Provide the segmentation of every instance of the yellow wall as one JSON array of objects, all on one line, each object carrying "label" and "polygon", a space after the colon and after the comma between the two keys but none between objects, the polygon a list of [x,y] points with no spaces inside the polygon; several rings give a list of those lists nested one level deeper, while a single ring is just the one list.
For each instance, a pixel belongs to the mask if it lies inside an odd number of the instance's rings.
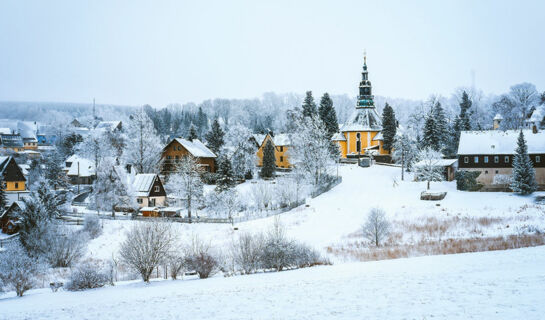
[{"label": "yellow wall", "polygon": [[350,154],[357,155],[356,147],[357,137],[357,133],[360,133],[361,149],[360,155],[364,155],[366,148],[374,146],[379,146],[378,150],[380,155],[388,155],[389,153],[383,149],[383,141],[372,141],[379,132],[380,131],[364,131],[360,132],[343,132],[343,134],[348,141],[340,141],[338,142],[341,147],[342,158],[346,158]]},{"label": "yellow wall", "polygon": [[[26,190],[25,185],[25,181],[7,181],[6,184],[6,191],[24,191]],[[18,185],[18,187],[15,186],[16,182]]]},{"label": "yellow wall", "polygon": [[257,166],[263,166],[263,155],[264,149],[268,141],[272,141],[271,142],[275,148],[275,163],[276,167],[285,168],[290,168],[291,166],[288,153],[289,146],[275,146],[272,139],[268,133],[263,142],[259,148],[256,153],[257,157]]}]

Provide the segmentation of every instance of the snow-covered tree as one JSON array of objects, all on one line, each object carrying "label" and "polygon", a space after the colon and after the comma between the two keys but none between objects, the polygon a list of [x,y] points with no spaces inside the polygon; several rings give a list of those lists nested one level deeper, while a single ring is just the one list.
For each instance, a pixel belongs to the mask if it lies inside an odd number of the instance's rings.
[{"label": "snow-covered tree", "polygon": [[416,159],[416,156],[418,151],[417,147],[417,143],[406,134],[396,135],[395,140],[393,146],[394,150],[392,156],[393,161],[397,164],[401,164],[401,180],[404,180],[404,174],[405,170],[410,171],[412,170],[412,167]]},{"label": "snow-covered tree", "polygon": [[393,146],[397,130],[397,121],[395,117],[395,113],[392,107],[387,103],[386,104],[382,113],[383,118],[382,121],[383,131],[382,129],[383,141],[383,148],[389,152],[390,152]]},{"label": "snow-covered tree", "polygon": [[307,91],[306,94],[302,107],[302,115],[305,117],[315,117],[317,114],[317,110],[316,105],[314,101],[314,99],[312,95],[312,91]]},{"label": "snow-covered tree", "polygon": [[263,178],[272,178],[274,175],[276,168],[275,152],[275,148],[270,140],[268,140],[263,151],[263,160],[260,175]]},{"label": "snow-covered tree", "polygon": [[416,176],[419,181],[427,181],[427,189],[430,190],[430,181],[441,181],[444,179],[443,172],[443,168],[440,164],[440,160],[443,158],[441,153],[430,148],[426,148],[419,151],[417,157],[420,160],[416,168]]},{"label": "snow-covered tree", "polygon": [[0,266],[0,284],[2,283],[9,288],[15,290],[18,297],[22,297],[26,291],[36,286],[37,282],[36,277],[41,270],[39,262],[29,256],[22,247],[16,244],[7,248],[5,252],[1,253]]},{"label": "snow-covered tree", "polygon": [[333,106],[333,102],[328,93],[324,93],[320,101],[320,105],[318,109],[318,113],[320,118],[325,125],[330,138],[339,131],[339,127],[337,119],[336,112]]},{"label": "snow-covered tree", "polygon": [[221,148],[224,144],[224,137],[225,133],[224,132],[221,128],[220,124],[217,118],[212,122],[212,125],[210,130],[205,136],[205,140],[206,138],[207,145],[216,155],[220,153]]},{"label": "snow-covered tree", "polygon": [[225,136],[225,146],[220,153],[224,154],[230,159],[234,176],[238,179],[242,179],[248,176],[251,176],[253,170],[256,164],[256,152],[254,144],[249,139],[252,135],[251,131],[245,126],[239,124],[235,124],[230,126]]},{"label": "snow-covered tree", "polygon": [[430,181],[443,181],[443,168],[440,164],[440,162],[443,157],[443,155],[439,152],[429,148],[427,148],[419,151],[417,155],[419,162],[416,168],[416,176],[419,181],[428,181],[427,187],[428,191],[430,188]]},{"label": "snow-covered tree", "polygon": [[185,200],[187,205],[188,217],[191,221],[192,215],[192,211],[193,205],[201,201],[203,196],[203,185],[200,176],[203,172],[202,168],[194,157],[188,154],[187,156],[183,157],[177,165],[175,173],[171,174],[165,186],[168,193],[175,196],[177,198]]},{"label": "snow-covered tree", "polygon": [[531,113],[531,109],[539,103],[540,96],[534,84],[529,83],[522,83],[511,86],[509,93],[501,96],[498,101],[493,103],[492,108],[495,113],[500,113],[503,117],[501,124],[501,129],[519,129],[524,127],[524,122]]},{"label": "snow-covered tree", "polygon": [[68,188],[69,184],[67,177],[63,169],[63,158],[61,154],[57,152],[51,152],[44,158],[44,162],[45,170],[43,170],[44,176],[47,181],[54,190]]},{"label": "snow-covered tree", "polygon": [[297,124],[298,128],[297,133],[291,135],[291,145],[289,151],[290,160],[297,169],[304,173],[306,178],[316,187],[320,186],[323,181],[328,175],[331,168],[333,167],[338,156],[331,152],[331,141],[324,125],[320,119],[316,118],[303,117]]},{"label": "snow-covered tree", "polygon": [[369,240],[373,242],[375,246],[379,246],[389,234],[390,230],[390,224],[386,218],[385,211],[379,208],[372,208],[369,213],[366,221],[362,229],[364,237]]},{"label": "snow-covered tree", "polygon": [[111,211],[112,217],[115,217],[115,210],[120,207],[136,209],[138,207],[131,184],[126,181],[122,181],[121,178],[115,168],[115,161],[110,156],[102,160],[99,167],[97,169],[97,177],[93,185],[93,191],[92,196],[94,199],[94,204],[97,210]]},{"label": "snow-covered tree", "polygon": [[142,110],[132,115],[128,124],[125,129],[127,138],[126,139],[126,146],[123,153],[124,163],[131,164],[137,167],[139,173],[157,173],[159,166],[159,161],[162,151],[162,143],[151,120],[147,114]]},{"label": "snow-covered tree", "polygon": [[169,252],[174,244],[175,238],[170,224],[157,221],[152,221],[148,222],[135,224],[129,231],[125,240],[121,245],[120,252],[121,260],[133,270],[141,275],[143,281],[149,282],[152,273],[155,268],[168,257]]},{"label": "snow-covered tree", "polygon": [[226,155],[221,155],[217,160],[218,167],[217,174],[218,176],[216,184],[216,191],[221,192],[229,189],[233,187],[235,183],[234,178],[231,162]]},{"label": "snow-covered tree", "polygon": [[3,174],[0,174],[0,214],[3,213],[7,204],[7,198],[5,192],[5,183]]},{"label": "snow-covered tree", "polygon": [[198,136],[194,125],[192,123],[189,131],[188,140],[188,141],[192,141],[191,142],[196,139],[198,139]]},{"label": "snow-covered tree", "polygon": [[537,190],[537,183],[535,177],[535,170],[532,162],[529,156],[526,142],[522,130],[521,130],[518,138],[516,152],[513,161],[513,165],[512,182],[510,186],[513,191],[522,194],[530,194]]},{"label": "snow-covered tree", "polygon": [[102,158],[112,156],[113,152],[110,144],[102,130],[91,130],[89,134],[83,139],[83,141],[76,146],[76,153],[82,157],[90,160],[94,162],[95,168],[99,168]]}]

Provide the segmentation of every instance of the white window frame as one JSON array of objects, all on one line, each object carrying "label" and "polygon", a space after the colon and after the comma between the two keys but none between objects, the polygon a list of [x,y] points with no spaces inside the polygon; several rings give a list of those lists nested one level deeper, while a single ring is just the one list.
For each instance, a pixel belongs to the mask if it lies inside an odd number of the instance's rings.
[{"label": "white window frame", "polygon": [[464,163],[469,163],[469,157],[465,156],[464,159]]},{"label": "white window frame", "polygon": [[484,156],[484,163],[488,163],[488,159],[489,161],[488,157],[489,156]]},{"label": "white window frame", "polygon": [[155,186],[154,188],[155,192],[160,192],[160,187],[159,186]]},{"label": "white window frame", "polygon": [[494,156],[494,163],[499,163],[499,156]]},{"label": "white window frame", "polygon": [[536,163],[540,163],[541,161],[541,157],[538,155],[535,156],[535,161]]},{"label": "white window frame", "polygon": [[474,163],[477,164],[479,163],[479,157],[478,156],[474,156]]},{"label": "white window frame", "polygon": [[506,163],[510,163],[510,159],[509,156],[505,156],[504,158],[504,162]]}]

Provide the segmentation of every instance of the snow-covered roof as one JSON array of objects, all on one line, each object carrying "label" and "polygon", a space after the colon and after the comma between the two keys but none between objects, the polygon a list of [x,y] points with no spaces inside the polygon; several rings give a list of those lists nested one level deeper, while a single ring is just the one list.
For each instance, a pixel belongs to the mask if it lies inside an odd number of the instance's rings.
[{"label": "snow-covered roof", "polygon": [[38,130],[38,126],[36,122],[28,121],[18,121],[17,124],[17,129],[19,134],[24,138],[36,138],[36,135]]},{"label": "snow-covered roof", "polygon": [[121,121],[102,121],[98,123],[95,129],[109,130],[112,131],[121,126]]},{"label": "snow-covered roof", "polygon": [[49,146],[43,145],[45,146],[38,146],[37,150],[38,149],[40,151],[49,151],[57,149],[54,147],[56,146]]},{"label": "snow-covered roof", "polygon": [[502,118],[501,114],[497,113],[493,119],[494,120],[503,120],[503,116]]},{"label": "snow-covered roof", "polygon": [[182,138],[175,138],[175,140],[181,144],[191,155],[195,157],[206,158],[215,158],[216,156],[212,151],[203,144],[200,140],[196,139],[192,141],[187,140]]},{"label": "snow-covered roof", "polygon": [[[514,154],[517,146],[517,141],[520,131],[518,130],[508,130],[504,131],[500,130],[490,130],[486,131],[461,131],[458,152],[459,155],[501,154]],[[530,130],[523,130],[524,137],[527,142],[528,148],[528,153],[532,154],[541,153],[545,153],[545,131],[534,133]]]},{"label": "snow-covered roof", "polygon": [[375,108],[357,108],[347,122],[341,129],[342,132],[353,131],[378,131],[382,130],[382,126],[380,117],[378,113]]},{"label": "snow-covered roof", "polygon": [[143,207],[139,210],[142,211],[158,211],[158,208],[156,207]]},{"label": "snow-covered roof", "polygon": [[181,207],[164,207],[157,210],[160,212],[177,212],[182,211],[185,209]]},{"label": "snow-covered roof", "polygon": [[333,135],[331,140],[334,141],[346,141],[346,139],[344,135],[342,133],[338,132]]},{"label": "snow-covered roof", "polygon": [[137,196],[148,196],[149,192],[151,189],[157,175],[155,174],[137,174],[134,179],[132,183],[133,188],[136,193],[137,191]]},{"label": "snow-covered roof", "polygon": [[[434,161],[435,165],[438,166],[444,167],[453,165],[454,164],[459,160],[456,159],[439,159]],[[420,166],[424,166],[429,164],[429,160],[423,160],[416,163],[415,166],[419,167]]]},{"label": "snow-covered roof", "polygon": [[10,134],[12,132],[10,128],[0,128],[0,134]]},{"label": "snow-covered roof", "polygon": [[71,166],[65,169],[68,169],[67,176],[78,176],[78,169],[79,171],[79,177],[90,177],[95,175],[96,173],[95,167],[93,161],[80,157],[76,155],[71,155],[65,162],[71,162]]},{"label": "snow-covered roof", "polygon": [[382,132],[379,132],[379,133],[375,135],[375,137],[371,140],[376,141],[383,140],[383,137]]},{"label": "snow-covered roof", "polygon": [[273,142],[275,146],[288,146],[292,143],[288,134],[278,134],[273,137]]},{"label": "snow-covered roof", "polygon": [[542,122],[545,117],[545,105],[544,105],[536,108],[529,119],[530,122]]},{"label": "snow-covered roof", "polygon": [[254,134],[252,135],[255,140],[259,146],[261,146],[266,136],[266,134]]}]

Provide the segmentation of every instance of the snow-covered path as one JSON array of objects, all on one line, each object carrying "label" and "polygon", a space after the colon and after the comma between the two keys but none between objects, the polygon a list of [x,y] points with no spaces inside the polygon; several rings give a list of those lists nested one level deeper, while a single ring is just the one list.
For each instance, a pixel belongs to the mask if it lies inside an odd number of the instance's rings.
[{"label": "snow-covered path", "polygon": [[441,319],[542,319],[545,312],[545,246],[513,250],[356,263],[272,273],[226,278],[218,277],[206,280],[163,281],[150,284],[134,283],[76,293],[68,292],[52,293],[44,289],[31,292],[25,298],[0,298],[0,319],[228,319]]}]

